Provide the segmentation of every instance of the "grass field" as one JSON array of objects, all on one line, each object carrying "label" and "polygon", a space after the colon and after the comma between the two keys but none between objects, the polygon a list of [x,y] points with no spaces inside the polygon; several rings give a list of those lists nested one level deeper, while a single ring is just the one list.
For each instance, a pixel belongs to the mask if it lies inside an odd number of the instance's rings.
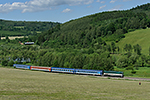
[{"label": "grass field", "polygon": [[130,100],[128,99],[137,100],[148,100],[150,97],[150,82],[145,81],[141,81],[142,85],[138,85],[139,81],[123,80],[112,79],[99,77],[89,76],[85,76],[68,74],[48,73],[44,72],[25,70],[14,69],[8,68],[2,68],[1,66],[0,71],[0,100],[22,100],[20,99],[27,100],[78,100]]},{"label": "grass field", "polygon": [[[7,38],[11,39],[9,40],[13,40],[17,38],[24,38],[24,36],[11,36]],[[6,39],[6,37],[1,37],[1,39]],[[25,37],[28,38],[28,36]]]},{"label": "grass field", "polygon": [[147,55],[148,54],[149,54],[150,40],[150,28],[148,29],[144,29],[138,30],[131,32],[130,32],[126,34],[125,33],[125,38],[123,39],[119,42],[118,43],[117,45],[121,48],[122,48],[126,45],[124,44],[131,44],[132,46],[138,44],[142,47],[142,53]]}]

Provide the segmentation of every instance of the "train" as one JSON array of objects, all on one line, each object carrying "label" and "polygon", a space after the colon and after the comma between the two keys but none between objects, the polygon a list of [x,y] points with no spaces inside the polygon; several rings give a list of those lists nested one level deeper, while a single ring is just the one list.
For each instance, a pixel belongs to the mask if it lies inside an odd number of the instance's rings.
[{"label": "train", "polygon": [[115,77],[119,77],[123,78],[124,77],[124,73],[119,71],[110,71],[98,70],[94,70],[80,69],[67,68],[55,67],[49,67],[35,66],[27,65],[17,64],[13,64],[13,67],[19,69],[31,70],[42,71],[47,72],[62,73],[75,74],[86,75],[101,76],[106,76]]}]

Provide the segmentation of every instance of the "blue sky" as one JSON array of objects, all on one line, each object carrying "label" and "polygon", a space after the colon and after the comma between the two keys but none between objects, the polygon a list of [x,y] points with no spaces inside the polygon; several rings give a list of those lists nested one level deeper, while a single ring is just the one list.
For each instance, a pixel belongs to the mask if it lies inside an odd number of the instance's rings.
[{"label": "blue sky", "polygon": [[149,0],[1,0],[0,3],[0,19],[10,20],[21,21],[46,21],[59,22],[63,23],[73,19],[75,19],[88,15],[94,14],[99,12],[108,11],[119,10],[123,10],[130,9],[139,5],[145,4],[150,2]]}]

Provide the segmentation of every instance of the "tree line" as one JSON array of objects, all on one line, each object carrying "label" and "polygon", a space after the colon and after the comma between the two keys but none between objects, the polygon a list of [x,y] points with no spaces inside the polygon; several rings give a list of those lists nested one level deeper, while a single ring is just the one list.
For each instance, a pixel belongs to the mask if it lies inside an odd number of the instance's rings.
[{"label": "tree line", "polygon": [[[15,36],[19,34],[14,34],[11,32],[17,32],[24,33],[23,36],[32,35],[36,35],[36,32],[39,31],[39,32],[46,31],[49,29],[51,29],[51,28],[56,26],[57,25],[61,23],[55,22],[38,22],[34,21],[36,22],[24,21],[14,21],[2,20],[1,18],[0,23],[0,30],[2,34],[3,38],[5,36]],[[6,35],[5,32],[2,31],[8,31]]]},{"label": "tree line", "polygon": [[[41,66],[51,66],[56,67],[73,68],[86,69],[105,70],[114,70],[114,66],[116,66],[119,68],[134,69],[134,68],[138,69],[140,67],[150,67],[150,54],[146,56],[141,53],[142,47],[139,45],[133,45],[133,46],[129,44],[124,45],[124,48],[120,48],[116,46],[114,42],[110,43],[112,44],[101,45],[101,47],[97,49],[91,48],[87,48],[77,49],[71,48],[65,47],[67,48],[52,49],[54,48],[49,49],[45,49],[39,48],[39,46],[13,46],[12,47],[8,46],[1,46],[0,49],[0,59],[3,66],[11,66],[15,63],[22,64],[30,63],[34,65]],[[123,52],[125,53],[120,53],[121,50],[125,51]],[[116,55],[120,55],[121,56],[116,56]]]}]

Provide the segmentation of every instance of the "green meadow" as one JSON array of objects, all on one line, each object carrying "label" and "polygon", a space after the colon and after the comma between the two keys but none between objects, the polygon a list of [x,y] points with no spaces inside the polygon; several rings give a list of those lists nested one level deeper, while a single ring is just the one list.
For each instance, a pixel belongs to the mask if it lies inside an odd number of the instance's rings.
[{"label": "green meadow", "polygon": [[150,78],[150,68],[148,67],[138,67],[138,70],[134,68],[134,70],[137,72],[134,74],[131,73],[132,70],[126,70],[126,68],[120,68],[114,67],[114,70],[119,71],[125,72],[124,73],[125,77],[129,77],[127,76],[132,77],[146,78]]},{"label": "green meadow", "polygon": [[125,38],[124,38],[120,41],[119,41],[117,45],[121,48],[124,48],[125,44],[131,44],[132,46],[138,44],[142,47],[142,53],[148,55],[149,54],[150,40],[150,28],[146,29],[142,29],[127,33],[126,35],[125,33]]},{"label": "green meadow", "polygon": [[[115,79],[99,77],[89,76],[76,75],[68,74],[51,73],[45,72],[36,71],[24,70],[14,69],[10,68],[6,68],[0,67],[0,100],[148,100],[150,97],[150,82],[148,81],[136,81],[120,79]],[[141,84],[143,85],[139,85],[139,82],[143,83]]]}]

